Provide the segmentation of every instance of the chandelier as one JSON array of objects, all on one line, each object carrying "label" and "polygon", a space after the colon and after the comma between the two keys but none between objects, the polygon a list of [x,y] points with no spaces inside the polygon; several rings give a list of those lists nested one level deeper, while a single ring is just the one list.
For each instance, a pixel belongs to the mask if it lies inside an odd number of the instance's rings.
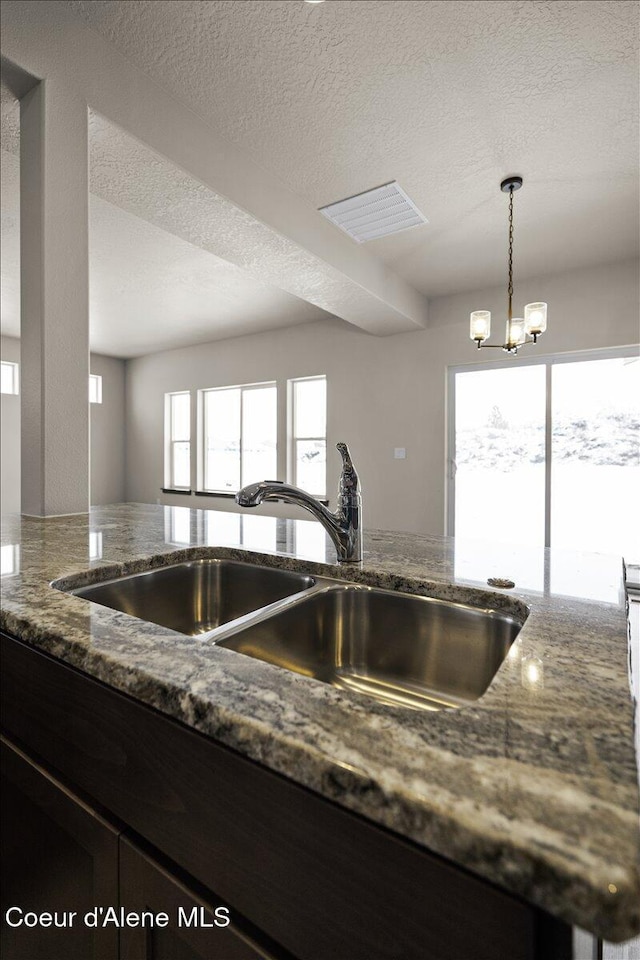
[{"label": "chandelier", "polygon": [[491,347],[501,349],[511,354],[515,355],[520,347],[537,342],[538,337],[547,329],[547,304],[542,302],[531,303],[524,306],[524,317],[514,318],[512,314],[513,282],[513,193],[522,187],[523,179],[519,176],[510,176],[501,182],[500,187],[502,191],[509,194],[508,295],[508,306],[505,341],[502,345],[484,343],[490,336],[491,313],[487,310],[474,311],[470,315],[470,338],[476,342],[478,347]]}]

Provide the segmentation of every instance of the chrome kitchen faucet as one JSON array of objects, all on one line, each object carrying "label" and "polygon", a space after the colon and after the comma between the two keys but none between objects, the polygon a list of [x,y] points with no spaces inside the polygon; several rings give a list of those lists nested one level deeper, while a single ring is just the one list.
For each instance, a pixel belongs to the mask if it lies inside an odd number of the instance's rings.
[{"label": "chrome kitchen faucet", "polygon": [[297,504],[306,509],[325,527],[336,548],[339,562],[358,562],[362,560],[362,506],[359,479],[352,462],[347,444],[340,442],[335,445],[342,457],[342,468],[339,482],[337,510],[332,514],[321,502],[304,491],[292,485],[276,480],[267,480],[247,485],[236,494],[236,503],[243,507],[254,507],[266,500],[280,500]]}]

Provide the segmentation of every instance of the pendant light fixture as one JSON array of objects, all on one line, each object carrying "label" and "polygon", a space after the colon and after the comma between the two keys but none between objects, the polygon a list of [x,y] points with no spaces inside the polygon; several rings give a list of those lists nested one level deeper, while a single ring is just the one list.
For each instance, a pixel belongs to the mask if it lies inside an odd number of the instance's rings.
[{"label": "pendant light fixture", "polygon": [[501,349],[515,356],[520,347],[537,342],[538,337],[547,329],[547,304],[542,301],[525,305],[523,317],[514,318],[512,309],[513,283],[513,193],[522,187],[523,179],[519,176],[511,176],[501,181],[500,190],[509,194],[508,295],[508,306],[505,339],[503,344],[489,344],[485,342],[490,336],[491,313],[487,310],[478,310],[470,313],[470,338],[476,342],[478,347],[491,347]]}]

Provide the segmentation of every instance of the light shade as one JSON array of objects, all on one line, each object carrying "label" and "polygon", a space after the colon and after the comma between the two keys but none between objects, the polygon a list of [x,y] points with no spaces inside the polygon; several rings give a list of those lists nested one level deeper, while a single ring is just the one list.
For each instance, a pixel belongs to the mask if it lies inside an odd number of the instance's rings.
[{"label": "light shade", "polygon": [[547,304],[542,302],[530,303],[525,306],[524,312],[525,328],[528,335],[537,335],[542,333],[546,330],[547,324]]},{"label": "light shade", "polygon": [[507,346],[515,346],[524,343],[525,339],[525,322],[523,318],[514,318],[509,322],[507,320],[506,329],[506,337],[505,342]]},{"label": "light shade", "polygon": [[482,310],[470,313],[470,338],[475,341],[483,341],[489,337],[490,333],[490,325],[491,315],[490,311]]}]

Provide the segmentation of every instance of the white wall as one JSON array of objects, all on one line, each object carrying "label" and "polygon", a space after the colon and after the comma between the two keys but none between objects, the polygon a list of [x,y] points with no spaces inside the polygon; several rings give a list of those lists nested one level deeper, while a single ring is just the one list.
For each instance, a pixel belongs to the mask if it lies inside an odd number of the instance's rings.
[{"label": "white wall", "polygon": [[[103,403],[91,405],[91,495],[90,502],[94,505],[118,502],[124,500],[125,478],[125,362],[118,359],[92,354],[90,365],[91,372],[103,376]],[[20,396],[1,395],[2,421],[1,472],[0,476],[2,512],[20,512]],[[2,336],[1,341],[2,359],[20,363],[20,339]]]},{"label": "white wall", "polygon": [[[325,373],[328,378],[328,439],[331,446],[338,440],[348,441],[363,484],[365,526],[439,534],[444,532],[445,500],[445,409],[447,365],[492,361],[505,355],[492,351],[478,351],[468,337],[468,316],[471,309],[490,308],[496,318],[505,314],[505,291],[495,288],[430,301],[430,329],[380,338],[369,336],[334,320],[146,356],[127,362],[127,499],[236,510],[231,500],[163,495],[163,398],[164,392],[276,379],[282,386],[288,378]],[[549,303],[549,329],[537,348],[538,354],[601,348],[639,342],[638,261],[631,261],[522,282],[515,289],[516,304],[542,299]],[[338,453],[329,453],[328,492],[334,498],[339,466]],[[407,447],[407,460],[393,460],[393,447]],[[267,503],[258,510],[274,514],[290,509]]]}]

